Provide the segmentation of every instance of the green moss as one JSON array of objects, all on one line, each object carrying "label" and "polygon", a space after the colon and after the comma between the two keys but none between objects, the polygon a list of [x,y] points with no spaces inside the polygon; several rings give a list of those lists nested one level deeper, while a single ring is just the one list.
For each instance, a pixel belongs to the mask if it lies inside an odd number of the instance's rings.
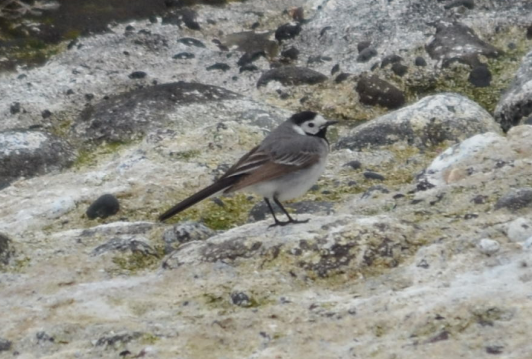
[{"label": "green moss", "polygon": [[145,253],[138,251],[127,254],[116,256],[112,258],[112,262],[122,271],[132,273],[136,273],[145,269],[158,267],[160,263],[160,260],[164,254],[164,250],[163,246],[155,246],[156,252],[155,254]]},{"label": "green moss", "polygon": [[202,153],[198,150],[188,150],[190,151],[185,151],[172,154],[174,157],[180,160],[187,161],[193,158],[197,157]]},{"label": "green moss", "polygon": [[98,161],[102,156],[118,152],[122,148],[132,144],[134,142],[111,142],[109,143],[105,143],[94,149],[84,149],[79,151],[76,160],[72,166],[77,169],[96,165]]},{"label": "green moss", "polygon": [[159,337],[151,333],[145,333],[140,339],[141,343],[145,344],[146,345],[152,345],[159,341],[160,339]]},{"label": "green moss", "polygon": [[248,196],[240,193],[230,197],[220,197],[223,207],[211,201],[205,201],[181,213],[174,217],[172,223],[176,223],[189,220],[198,221],[202,221],[210,228],[216,230],[224,230],[247,223],[249,212],[256,202],[248,200]]}]

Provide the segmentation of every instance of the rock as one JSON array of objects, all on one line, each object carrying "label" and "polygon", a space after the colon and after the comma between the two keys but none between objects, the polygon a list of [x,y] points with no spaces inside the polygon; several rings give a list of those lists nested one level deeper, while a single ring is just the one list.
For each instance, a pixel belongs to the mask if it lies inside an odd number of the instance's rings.
[{"label": "rock", "polygon": [[11,350],[12,344],[12,342],[6,339],[0,337],[0,352],[4,351],[8,351]]},{"label": "rock", "polygon": [[300,34],[301,30],[301,25],[298,23],[292,24],[288,23],[283,25],[279,26],[275,32],[275,39],[281,42],[285,40],[291,39],[295,37]]},{"label": "rock", "polygon": [[252,303],[249,296],[246,293],[242,292],[233,292],[231,295],[231,300],[233,304],[242,307],[249,307],[253,304]]},{"label": "rock", "polygon": [[492,255],[498,252],[500,248],[500,243],[495,240],[484,238],[479,241],[478,246],[479,251],[487,255]]},{"label": "rock", "polygon": [[367,171],[363,173],[363,174],[366,179],[374,180],[378,180],[382,181],[385,180],[385,177],[382,175],[378,173],[369,171]]},{"label": "rock", "polygon": [[202,48],[206,48],[206,46],[199,40],[192,38],[188,37],[184,37],[177,40],[177,42],[181,43],[187,46],[190,46]]},{"label": "rock", "polygon": [[447,67],[454,62],[458,62],[466,64],[474,68],[481,64],[478,56],[481,55],[491,58],[498,57],[502,52],[493,46],[480,39],[470,27],[457,22],[445,22],[441,21],[435,24],[436,29],[436,33],[431,41],[427,44],[425,48],[431,58],[442,61],[442,66]]},{"label": "rock", "polygon": [[423,67],[427,66],[427,62],[426,61],[423,57],[419,56],[417,58],[416,56],[414,63],[416,66]]},{"label": "rock", "polygon": [[258,52],[250,53],[246,53],[240,57],[236,64],[239,66],[244,66],[250,64],[255,61],[261,57],[265,57],[267,55],[262,51],[256,51]]},{"label": "rock", "polygon": [[[317,214],[328,215],[334,213],[333,207],[333,203],[322,201],[300,201],[291,203],[284,204],[284,207],[290,212],[297,214]],[[259,201],[250,211],[249,215],[250,221],[260,221],[271,217],[271,213],[267,205],[264,201]],[[285,215],[273,204],[276,215],[283,216]]]},{"label": "rock", "polygon": [[241,66],[239,70],[239,73],[245,72],[247,71],[251,72],[258,71],[259,69],[258,67],[252,64],[246,64],[248,65]]},{"label": "rock", "polygon": [[508,224],[507,231],[507,235],[510,240],[514,242],[525,242],[528,238],[532,237],[532,220],[525,218],[521,217],[514,220]]},{"label": "rock", "polygon": [[31,177],[51,172],[51,171],[64,169],[72,164],[75,158],[75,154],[72,148],[67,142],[62,139],[50,134],[36,130],[8,130],[6,131],[0,131],[0,185],[6,185],[20,177]]},{"label": "rock", "polygon": [[362,41],[357,44],[357,49],[359,53],[360,53],[370,46],[371,45],[371,41]]},{"label": "rock", "polygon": [[499,122],[504,131],[508,131],[512,126],[516,126],[523,122],[526,118],[532,114],[532,51],[525,56],[519,69],[514,79],[507,89],[501,97],[495,109],[494,115],[497,122]]},{"label": "rock", "polygon": [[362,166],[361,162],[357,160],[354,160],[344,164],[343,166],[346,167],[350,167],[355,170],[360,169]]},{"label": "rock", "polygon": [[282,51],[281,54],[282,57],[292,60],[297,60],[299,54],[299,50],[298,49],[294,47],[291,47],[287,49]]},{"label": "rock", "polygon": [[490,86],[491,81],[492,77],[491,73],[487,67],[485,66],[476,66],[470,73],[469,78],[468,76],[468,81],[476,87],[486,87]]},{"label": "rock", "polygon": [[445,5],[444,7],[445,9],[449,9],[462,6],[469,9],[473,9],[474,7],[474,0],[455,0],[450,3]]},{"label": "rock", "polygon": [[391,54],[386,56],[382,59],[380,67],[383,68],[390,64],[394,64],[403,61],[403,58],[400,56],[395,54]]},{"label": "rock", "polygon": [[51,117],[52,116],[52,112],[46,109],[47,110],[42,111],[41,115],[43,119],[46,119]]},{"label": "rock", "polygon": [[191,59],[195,58],[195,55],[193,53],[187,52],[181,52],[173,56],[174,59]]},{"label": "rock", "polygon": [[97,346],[113,347],[118,348],[122,347],[126,344],[140,338],[145,334],[141,332],[121,332],[116,334],[112,332],[105,336],[100,337],[94,344]]},{"label": "rock", "polygon": [[368,62],[369,60],[377,55],[377,51],[373,48],[370,47],[366,48],[360,52],[357,58],[357,62]]},{"label": "rock", "polygon": [[[212,262],[232,263],[234,266],[245,261],[247,268],[259,267],[267,257],[269,265],[275,266],[277,261],[282,261],[279,271],[289,271],[294,275],[299,274],[314,277],[328,277],[335,274],[356,272],[376,265],[391,268],[397,266],[404,254],[412,249],[411,245],[406,244],[406,240],[412,236],[412,228],[387,217],[360,217],[337,215],[338,216],[319,217],[313,216],[305,226],[292,226],[268,228],[269,223],[258,222],[233,229],[204,241],[189,242],[181,246],[163,261],[163,269],[174,269],[184,265],[188,266]],[[334,236],[328,234],[334,227]]]},{"label": "rock", "polygon": [[[13,253],[13,250],[9,247],[11,247],[11,240],[5,235],[1,233],[0,234],[0,265],[7,265]],[[1,339],[0,341],[0,347],[1,345]]]},{"label": "rock", "polygon": [[100,196],[97,200],[90,205],[86,212],[87,217],[90,219],[101,218],[103,219],[118,213],[120,208],[119,203],[115,196],[111,194],[105,194]]},{"label": "rock", "polygon": [[271,81],[277,81],[286,86],[309,85],[314,85],[323,82],[327,80],[328,77],[316,71],[307,68],[288,66],[281,67],[270,70],[262,74],[257,83],[257,88],[267,84]]},{"label": "rock", "polygon": [[477,104],[460,95],[447,93],[425,97],[416,103],[394,112],[387,114],[355,128],[339,139],[337,143],[337,148],[347,148],[355,150],[360,150],[364,148],[375,148],[401,142],[420,148],[429,147],[445,141],[459,141],[476,134],[488,131],[500,132],[499,128],[490,115]]},{"label": "rock", "polygon": [[526,36],[528,40],[532,39],[532,25],[529,25],[527,28]]},{"label": "rock", "polygon": [[165,250],[166,253],[169,253],[174,250],[180,244],[192,241],[197,241],[204,240],[214,235],[216,233],[213,230],[198,222],[190,222],[179,223],[173,226],[169,229],[165,231],[163,235],[163,239],[166,245]]},{"label": "rock", "polygon": [[142,71],[136,71],[127,76],[131,79],[141,79],[146,77],[147,75],[147,73]]},{"label": "rock", "polygon": [[359,96],[359,101],[364,104],[373,106],[378,105],[390,109],[395,109],[401,106],[405,103],[405,98],[403,92],[385,80],[380,79],[376,76],[372,75],[373,76],[362,76],[359,80],[355,88]]},{"label": "rock", "polygon": [[514,212],[524,208],[532,207],[532,187],[526,187],[524,188],[519,188],[511,190],[500,198],[495,205],[494,209],[496,210],[506,208],[511,211]]},{"label": "rock", "polygon": [[148,244],[146,239],[141,237],[136,237],[139,239],[134,239],[130,237],[116,237],[111,239],[105,243],[95,248],[91,253],[92,256],[99,256],[108,252],[125,252],[140,253],[146,255],[157,256],[156,251]]},{"label": "rock", "polygon": [[10,105],[10,113],[12,114],[16,114],[20,112],[21,111],[21,107],[19,102],[15,102]]},{"label": "rock", "polygon": [[239,99],[240,95],[218,87],[196,83],[177,82],[151,86],[116,95],[109,98],[85,109],[75,123],[72,130],[75,136],[86,142],[94,142],[99,143],[103,141],[114,142],[127,141],[141,137],[151,129],[164,126],[170,122],[170,115],[174,113],[177,108],[192,104],[204,104],[212,102],[218,103],[226,100]]},{"label": "rock", "polygon": [[229,70],[230,70],[230,66],[224,63],[216,63],[212,65],[207,67],[206,69],[209,71],[216,70],[220,70],[225,72]]},{"label": "rock", "polygon": [[339,71],[340,71],[340,67],[339,64],[336,64],[336,66],[335,64],[331,70],[331,75],[333,75]]},{"label": "rock", "polygon": [[247,31],[245,32],[239,32],[226,35],[221,41],[221,44],[229,49],[234,49],[246,53],[252,53],[263,52],[271,59],[277,56],[279,49],[279,45],[277,41],[271,39],[272,32],[257,33],[253,31]]},{"label": "rock", "polygon": [[335,83],[341,83],[347,79],[350,75],[349,73],[341,73],[334,79]]},{"label": "rock", "polygon": [[200,30],[201,28],[198,22],[197,23],[197,18],[198,14],[193,10],[188,8],[184,8],[171,13],[165,15],[162,19],[162,24],[172,24],[180,26],[180,28],[183,23],[187,27],[192,30]]},{"label": "rock", "polygon": [[400,77],[404,76],[407,72],[408,71],[408,67],[402,64],[398,63],[394,63],[392,66],[392,70],[396,75]]}]

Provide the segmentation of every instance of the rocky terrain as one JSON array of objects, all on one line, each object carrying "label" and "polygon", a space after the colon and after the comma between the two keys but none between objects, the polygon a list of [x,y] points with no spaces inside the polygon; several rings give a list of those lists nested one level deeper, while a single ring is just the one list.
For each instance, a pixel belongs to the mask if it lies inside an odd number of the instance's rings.
[{"label": "rocky terrain", "polygon": [[[65,2],[12,0],[0,6],[0,126],[0,358],[385,358],[527,358],[531,356],[532,304],[532,4],[525,0],[404,0],[382,1],[352,0],[148,1]],[[300,110],[312,110],[340,123],[327,134],[332,148],[325,174],[308,194],[286,205],[297,218],[311,220],[306,224],[270,228],[272,219],[261,199],[246,193],[210,198],[162,224],[155,218],[175,203],[212,182],[281,122]]]}]

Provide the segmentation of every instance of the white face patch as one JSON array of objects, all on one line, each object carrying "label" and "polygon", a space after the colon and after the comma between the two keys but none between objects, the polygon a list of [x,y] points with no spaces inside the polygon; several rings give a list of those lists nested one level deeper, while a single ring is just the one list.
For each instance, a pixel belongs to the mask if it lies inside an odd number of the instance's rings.
[{"label": "white face patch", "polygon": [[293,125],[293,129],[299,134],[303,135],[307,135],[306,134],[301,127],[297,125]]},{"label": "white face patch", "polygon": [[[303,133],[301,134],[309,134],[314,135],[318,133],[323,127],[327,122],[321,115],[317,115],[314,119],[307,121],[303,122],[300,126],[294,126],[299,128]],[[298,131],[298,133],[302,133],[300,132]]]}]

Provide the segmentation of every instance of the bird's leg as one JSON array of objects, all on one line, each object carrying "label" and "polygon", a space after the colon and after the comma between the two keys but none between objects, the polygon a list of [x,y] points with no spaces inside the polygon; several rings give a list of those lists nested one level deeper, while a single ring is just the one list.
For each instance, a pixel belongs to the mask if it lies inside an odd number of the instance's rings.
[{"label": "bird's leg", "polygon": [[284,226],[285,225],[291,223],[296,224],[309,222],[309,219],[305,220],[297,220],[293,219],[290,215],[282,205],[275,195],[273,198],[275,202],[287,216],[289,220],[286,222],[282,222]]},{"label": "bird's leg", "polygon": [[285,222],[282,222],[277,219],[275,215],[275,213],[268,198],[265,197],[264,199],[268,206],[273,217],[275,221],[276,222],[268,227],[278,226],[277,225],[283,226],[290,223],[289,221]]}]

